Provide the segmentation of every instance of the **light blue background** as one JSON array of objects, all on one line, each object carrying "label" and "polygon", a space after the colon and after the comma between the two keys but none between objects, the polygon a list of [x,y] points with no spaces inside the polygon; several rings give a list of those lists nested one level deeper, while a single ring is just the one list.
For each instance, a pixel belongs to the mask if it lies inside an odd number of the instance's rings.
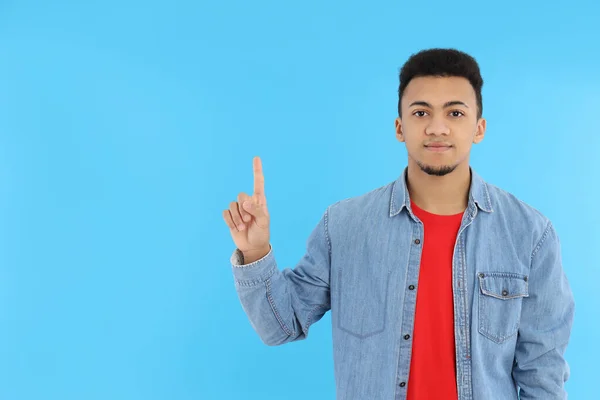
[{"label": "light blue background", "polygon": [[564,265],[575,294],[578,311],[567,357],[573,371],[567,387],[572,399],[596,399],[599,346],[599,175],[600,44],[599,6],[592,1],[417,2],[311,1],[18,1],[0,0],[0,400],[85,399],[334,399],[334,384],[329,315],[313,327],[308,340],[276,348],[265,347],[250,326],[236,296],[229,265],[233,245],[220,213],[242,191],[252,191],[252,156],[262,156],[272,220],[272,241],[280,267],[294,265],[303,254],[306,239],[328,204],[390,183],[407,163],[404,147],[394,139],[398,70],[410,54],[427,47],[450,46],[470,52],[479,60],[484,78],[484,115],[488,121],[487,139],[473,149],[472,164],[485,179],[514,193],[552,218],[562,239]]}]

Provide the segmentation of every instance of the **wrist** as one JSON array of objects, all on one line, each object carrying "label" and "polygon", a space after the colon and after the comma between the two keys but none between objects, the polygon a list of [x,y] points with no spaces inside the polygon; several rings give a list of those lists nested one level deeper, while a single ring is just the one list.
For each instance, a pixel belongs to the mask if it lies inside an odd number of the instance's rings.
[{"label": "wrist", "polygon": [[242,253],[244,258],[243,262],[245,263],[243,264],[249,264],[259,260],[263,258],[270,252],[271,246],[269,245],[265,248],[255,250],[243,251]]}]

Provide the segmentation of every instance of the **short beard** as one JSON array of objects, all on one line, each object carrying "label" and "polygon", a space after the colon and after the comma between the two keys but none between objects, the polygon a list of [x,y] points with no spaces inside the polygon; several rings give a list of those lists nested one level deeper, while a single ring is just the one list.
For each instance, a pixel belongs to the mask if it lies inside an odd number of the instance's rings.
[{"label": "short beard", "polygon": [[423,163],[416,161],[417,164],[422,171],[429,175],[436,176],[444,176],[452,172],[456,169],[457,165],[451,166],[447,166],[435,167],[423,164]]}]

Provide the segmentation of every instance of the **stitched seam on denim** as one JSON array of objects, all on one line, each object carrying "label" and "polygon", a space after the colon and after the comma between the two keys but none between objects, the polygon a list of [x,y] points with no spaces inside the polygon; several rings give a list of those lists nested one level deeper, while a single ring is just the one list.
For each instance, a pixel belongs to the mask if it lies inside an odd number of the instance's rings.
[{"label": "stitched seam on denim", "polygon": [[[479,331],[486,337],[494,342],[499,344],[504,342],[518,333],[518,330],[508,335],[497,335],[492,332],[492,330],[483,324],[481,314],[486,314],[487,310],[486,303],[488,299],[480,297],[483,296],[481,295],[499,299],[501,298],[490,294],[482,287],[483,293],[479,295],[479,306],[480,318]],[[512,297],[513,300],[524,296]],[[504,299],[509,299],[508,297]],[[480,280],[481,283],[481,277]]]},{"label": "stitched seam on denim", "polygon": [[508,272],[484,272],[486,276],[499,277],[518,279],[519,279],[523,280],[526,275],[516,273]]},{"label": "stitched seam on denim", "polygon": [[405,187],[402,187],[406,184],[404,178],[404,172],[403,172],[400,179],[402,185],[400,188],[404,190],[405,195],[403,200],[403,204],[401,204],[396,210],[395,204],[395,200],[397,196],[396,190],[401,190],[397,188],[399,184],[398,180],[394,181],[390,186],[392,191],[390,203],[390,217],[398,215],[402,210],[403,206],[408,208],[409,206],[407,205],[406,198],[408,194]]},{"label": "stitched seam on denim", "polygon": [[392,187],[391,201],[390,204],[390,216],[393,216],[394,209],[394,205],[395,189],[395,182]]},{"label": "stitched seam on denim", "polygon": [[280,316],[279,312],[278,312],[274,302],[274,300],[271,294],[271,283],[270,279],[266,279],[265,283],[267,290],[267,297],[273,312],[281,327],[288,336],[292,336],[292,331],[287,328],[287,327]]},{"label": "stitched seam on denim", "polygon": [[489,289],[488,290],[489,286],[484,283],[486,278],[479,278],[481,289],[483,294],[500,299],[512,299],[522,297],[529,297],[529,287],[528,283],[524,279],[526,276],[520,274],[512,273],[498,273],[490,272],[486,273],[486,277],[498,277],[511,279],[516,280],[521,280],[525,281],[525,292],[514,295],[508,296],[501,296]]},{"label": "stitched seam on denim", "polygon": [[487,203],[490,212],[493,212],[492,204],[491,203],[491,199],[488,188],[487,183],[484,182],[484,184],[485,192],[488,203],[488,205]]},{"label": "stitched seam on denim", "polygon": [[331,258],[331,243],[329,238],[328,225],[329,215],[329,211],[330,207],[327,207],[324,218],[324,229],[327,242],[328,246],[329,257]]},{"label": "stitched seam on denim", "polygon": [[316,311],[321,308],[325,308],[326,310],[327,306],[325,305],[315,305],[309,313],[307,319],[306,326],[303,330],[303,331],[306,337],[308,334],[309,329],[312,324],[312,319]]},{"label": "stitched seam on denim", "polygon": [[[453,325],[453,329],[456,330],[456,319],[460,317],[460,307],[457,301],[454,301],[456,294],[454,283],[455,275],[455,269],[456,265],[455,258],[456,256],[461,261],[461,251],[459,239],[460,239],[460,228],[455,243],[452,259],[452,273],[453,309],[454,316]],[[460,356],[460,348],[462,345],[456,338],[454,343],[456,355],[455,363],[456,371],[457,385],[457,389],[460,390],[462,378],[464,371],[462,367],[462,361],[459,361]]]},{"label": "stitched seam on denim", "polygon": [[551,221],[548,221],[547,226],[541,238],[536,246],[533,251],[531,257],[531,261],[533,261],[534,256],[535,256],[547,238],[552,227]]},{"label": "stitched seam on denim", "polygon": [[394,182],[392,186],[392,191],[390,209],[390,216],[394,216],[398,214],[400,209],[396,210],[395,205],[396,190],[397,182]]},{"label": "stitched seam on denim", "polygon": [[527,297],[529,297],[524,294],[520,294],[511,296],[500,296],[490,291],[483,289],[483,294],[488,296],[491,297],[502,300],[516,299],[518,298]]},{"label": "stitched seam on denim", "polygon": [[[492,332],[492,330],[487,327],[483,322],[480,315],[479,332],[492,341],[499,344],[504,342],[508,339],[514,336],[518,333],[518,329],[514,332],[507,336],[503,335],[497,335]],[[487,311],[487,307],[485,305],[485,301],[481,301],[485,299],[479,299],[480,303],[479,310],[480,314],[484,314],[490,311]]]},{"label": "stitched seam on denim", "polygon": [[264,277],[260,277],[256,279],[248,280],[236,280],[236,284],[240,286],[246,287],[250,287],[255,286],[261,284],[267,280],[271,278],[271,276],[275,273],[276,269],[276,267],[272,267],[267,273]]},{"label": "stitched seam on denim", "polygon": [[512,337],[513,337],[518,334],[518,330],[515,331],[515,332],[507,336],[501,335],[499,335],[497,336],[490,333],[488,333],[488,337],[492,339],[494,342],[499,343],[499,344],[504,342]]},{"label": "stitched seam on denim", "polygon": [[[463,284],[463,293],[465,317],[465,330],[466,342],[467,358],[471,358],[470,336],[466,336],[469,330],[468,320],[469,322],[468,314],[467,299],[468,289],[467,284]],[[459,255],[461,256],[462,260],[463,279],[467,280],[466,261],[466,251],[464,243],[464,239],[461,241],[459,237]],[[464,232],[468,227],[468,226],[463,229]],[[470,224],[473,220],[471,218]]]}]

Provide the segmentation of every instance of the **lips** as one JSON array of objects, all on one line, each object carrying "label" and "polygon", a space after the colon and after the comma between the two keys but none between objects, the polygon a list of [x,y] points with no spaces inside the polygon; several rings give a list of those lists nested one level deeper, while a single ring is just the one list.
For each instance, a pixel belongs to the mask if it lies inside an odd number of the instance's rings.
[{"label": "lips", "polygon": [[425,147],[436,148],[447,148],[451,147],[451,145],[446,143],[432,143],[425,145]]},{"label": "lips", "polygon": [[425,145],[426,150],[433,152],[440,153],[446,152],[447,151],[452,147],[450,144],[444,143],[431,143],[427,145]]}]

